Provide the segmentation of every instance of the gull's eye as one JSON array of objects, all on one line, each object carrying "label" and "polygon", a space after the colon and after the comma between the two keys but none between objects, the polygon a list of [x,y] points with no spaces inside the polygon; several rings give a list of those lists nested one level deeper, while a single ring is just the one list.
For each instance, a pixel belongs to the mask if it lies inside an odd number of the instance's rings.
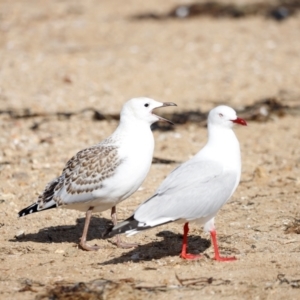
[{"label": "gull's eye", "polygon": [[145,107],[148,107],[149,105],[149,103],[144,104]]},{"label": "gull's eye", "polygon": [[221,113],[219,113],[219,117],[221,117],[222,119],[223,115],[222,113]]}]

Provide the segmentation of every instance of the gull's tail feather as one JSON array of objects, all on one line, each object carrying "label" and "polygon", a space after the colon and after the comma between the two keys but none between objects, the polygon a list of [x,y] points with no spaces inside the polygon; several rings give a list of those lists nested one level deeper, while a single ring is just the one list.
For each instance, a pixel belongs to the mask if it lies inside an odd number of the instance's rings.
[{"label": "gull's tail feather", "polygon": [[56,178],[47,184],[43,192],[38,198],[37,202],[34,203],[27,207],[23,209],[18,213],[19,217],[20,217],[40,211],[49,209],[57,207],[57,203],[53,200],[53,197],[55,193],[55,190],[60,188],[62,186],[64,178],[65,177],[61,176],[57,178]]},{"label": "gull's tail feather", "polygon": [[52,205],[49,203],[51,205],[44,208],[43,209],[39,208],[39,204],[38,203],[34,203],[31,205],[25,208],[20,211],[19,210],[18,216],[20,217],[24,216],[28,214],[30,214],[43,210],[45,210],[57,207],[56,202],[55,204],[54,200]]},{"label": "gull's tail feather", "polygon": [[128,236],[133,235],[139,232],[140,231],[151,228],[151,226],[147,226],[139,227],[140,222],[134,219],[134,216],[131,216],[131,217],[120,223],[115,226],[110,226],[112,227],[108,228],[104,235],[104,237],[108,238],[111,237],[115,236],[115,235],[124,233]]}]

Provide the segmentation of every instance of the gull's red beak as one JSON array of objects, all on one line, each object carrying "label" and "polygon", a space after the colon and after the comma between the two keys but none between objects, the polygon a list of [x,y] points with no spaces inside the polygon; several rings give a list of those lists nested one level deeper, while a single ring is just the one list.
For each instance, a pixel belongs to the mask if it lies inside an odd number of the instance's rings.
[{"label": "gull's red beak", "polygon": [[239,118],[234,119],[236,120],[230,120],[234,123],[239,124],[245,126],[247,126],[247,124],[245,120],[241,118],[237,117]]}]

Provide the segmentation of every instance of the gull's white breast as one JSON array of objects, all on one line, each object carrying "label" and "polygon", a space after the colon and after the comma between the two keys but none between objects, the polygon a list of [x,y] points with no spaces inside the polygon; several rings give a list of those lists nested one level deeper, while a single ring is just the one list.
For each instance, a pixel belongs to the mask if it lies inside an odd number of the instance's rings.
[{"label": "gull's white breast", "polygon": [[104,180],[101,187],[91,192],[74,195],[68,194],[64,186],[61,191],[60,194],[65,204],[64,208],[76,209],[84,211],[93,206],[95,211],[103,211],[110,208],[128,197],[136,191],[141,186],[147,175],[151,166],[154,147],[154,139],[150,128],[137,128],[134,132],[130,132],[126,135],[116,137],[116,145],[119,146],[117,150],[120,163],[112,176]]}]

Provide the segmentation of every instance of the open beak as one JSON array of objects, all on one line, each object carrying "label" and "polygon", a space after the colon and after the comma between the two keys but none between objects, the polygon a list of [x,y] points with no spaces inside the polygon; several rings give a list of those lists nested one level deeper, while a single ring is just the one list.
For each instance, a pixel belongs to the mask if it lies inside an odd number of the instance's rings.
[{"label": "open beak", "polygon": [[[164,102],[163,101],[162,106],[156,108],[171,106],[177,106],[177,104],[170,102]],[[156,116],[160,119],[158,120],[161,120],[167,122],[172,125],[173,125],[175,124],[171,121],[162,117],[155,115]]]},{"label": "open beak", "polygon": [[236,120],[230,120],[234,123],[239,124],[245,126],[247,126],[247,122],[243,119],[238,117],[239,118],[234,119]]}]

